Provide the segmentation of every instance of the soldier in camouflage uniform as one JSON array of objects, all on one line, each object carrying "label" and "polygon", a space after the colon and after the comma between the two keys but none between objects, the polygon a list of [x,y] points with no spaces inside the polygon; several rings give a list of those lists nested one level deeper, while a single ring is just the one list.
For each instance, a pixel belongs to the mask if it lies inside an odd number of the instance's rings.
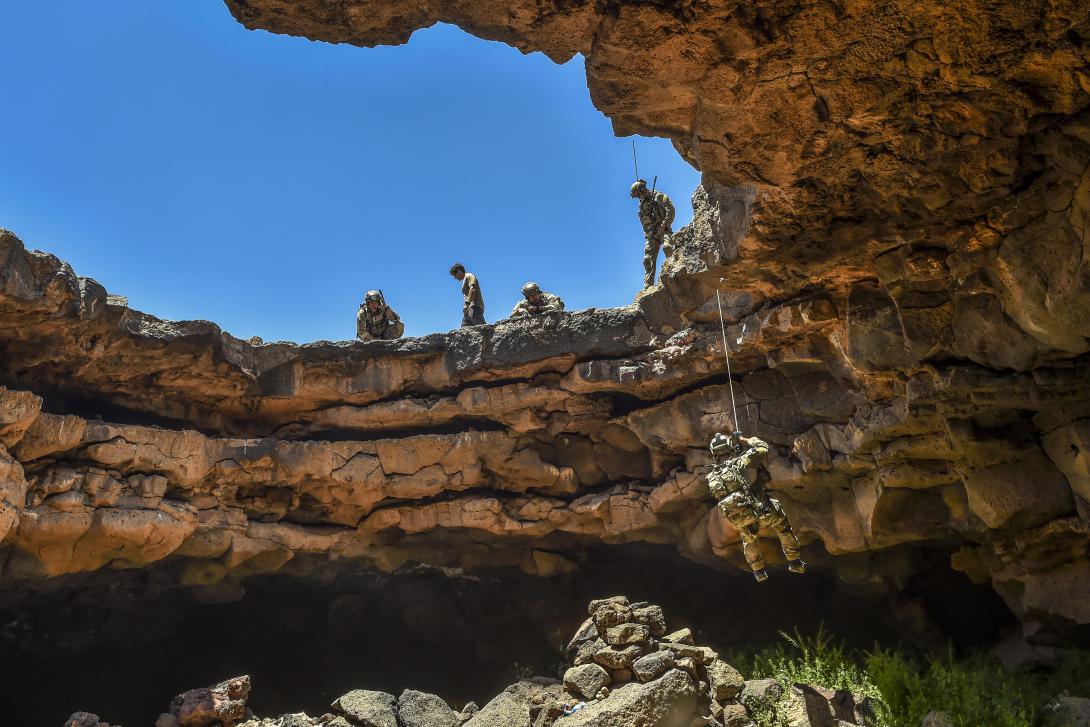
[{"label": "soldier in camouflage uniform", "polygon": [[510,314],[511,318],[536,315],[544,313],[564,310],[564,303],[558,296],[543,292],[535,282],[528,282],[522,288],[524,299],[518,302]]},{"label": "soldier in camouflage uniform", "polygon": [[[758,541],[759,530],[764,527],[773,529],[776,533],[790,570],[797,573],[805,573],[805,563],[799,559],[800,546],[780,502],[761,491],[756,495],[745,477],[745,470],[752,464],[757,464],[767,456],[770,445],[756,437],[743,437],[739,431],[729,436],[717,432],[711,440],[710,447],[714,462],[706,478],[710,493],[718,500],[717,506],[731,525],[740,533],[744,555],[757,582],[765,581],[768,577]],[[760,468],[757,482],[763,482],[761,475],[768,476]]]},{"label": "soldier in camouflage uniform", "polygon": [[648,190],[645,180],[640,179],[629,188],[631,197],[639,199],[639,218],[645,233],[644,267],[645,271],[645,288],[654,285],[658,253],[661,247],[668,259],[672,254],[671,235],[675,212],[672,202],[667,195],[659,191]]},{"label": "soldier in camouflage uniform", "polygon": [[404,332],[404,324],[394,310],[387,306],[380,291],[376,290],[371,290],[366,293],[365,298],[357,314],[357,336],[361,341],[382,340],[390,340],[400,338]]}]

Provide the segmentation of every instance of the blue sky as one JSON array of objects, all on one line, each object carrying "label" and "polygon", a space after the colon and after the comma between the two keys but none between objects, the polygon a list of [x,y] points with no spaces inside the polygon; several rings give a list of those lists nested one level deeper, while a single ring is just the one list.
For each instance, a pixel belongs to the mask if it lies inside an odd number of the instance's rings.
[{"label": "blue sky", "polygon": [[[5,91],[0,118],[0,227],[11,229],[30,247],[53,252],[139,309],[168,319],[211,319],[236,336],[304,342],[353,338],[355,312],[366,288],[380,288],[407,323],[407,336],[449,330],[461,321],[461,298],[448,266],[459,259],[482,280],[489,322],[508,314],[528,279],[561,296],[571,309],[628,304],[642,285],[642,233],[627,189],[632,180],[630,140],[613,137],[610,122],[591,105],[581,56],[562,66],[444,25],[417,32],[406,46],[362,49],[244,30],[218,0],[110,0],[0,3],[0,87]],[[637,139],[641,172],[674,198],[680,227],[691,219],[690,196],[700,178],[663,139]]]}]

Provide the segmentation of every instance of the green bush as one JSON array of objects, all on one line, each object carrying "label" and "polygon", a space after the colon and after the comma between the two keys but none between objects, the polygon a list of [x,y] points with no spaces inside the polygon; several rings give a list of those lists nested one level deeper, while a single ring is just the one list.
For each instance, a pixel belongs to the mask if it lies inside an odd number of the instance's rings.
[{"label": "green bush", "polygon": [[950,650],[944,657],[921,664],[900,652],[881,648],[868,653],[850,653],[821,629],[815,636],[781,634],[785,642],[751,655],[736,654],[729,657],[748,678],[775,678],[785,689],[785,697],[775,703],[754,705],[753,716],[759,727],[782,727],[786,692],[794,682],[850,691],[858,697],[869,697],[877,717],[876,727],[919,727],[922,718],[931,711],[944,712],[955,727],[1035,727],[1042,722],[1047,705],[1064,692],[1090,697],[1090,651],[1071,652],[1052,670],[1005,670],[997,660],[982,654],[958,660]]}]

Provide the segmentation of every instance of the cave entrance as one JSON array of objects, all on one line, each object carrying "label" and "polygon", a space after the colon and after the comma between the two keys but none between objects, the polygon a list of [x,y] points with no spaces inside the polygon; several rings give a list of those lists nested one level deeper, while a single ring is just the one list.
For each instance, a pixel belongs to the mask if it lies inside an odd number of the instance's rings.
[{"label": "cave entrance", "polygon": [[[849,594],[824,570],[797,577],[782,571],[760,586],[743,574],[726,573],[678,559],[670,548],[640,545],[596,550],[583,570],[546,580],[507,570],[461,575],[421,566],[391,575],[314,562],[299,570],[313,575],[272,575],[209,590],[158,589],[175,580],[159,569],[97,573],[18,589],[11,583],[0,594],[0,675],[8,697],[4,712],[12,724],[60,724],[76,709],[92,710],[111,722],[150,724],[176,693],[248,672],[254,680],[250,705],[260,716],[301,711],[320,716],[335,697],[357,687],[398,693],[406,687],[436,693],[458,707],[470,699],[482,704],[524,674],[558,675],[563,646],[582,620],[589,599],[621,593],[663,605],[670,625],[691,625],[699,641],[728,655],[778,643],[780,632],[814,634],[820,627],[852,648],[903,644],[905,633],[896,631],[889,602]],[[962,575],[938,567],[928,572],[928,583],[908,584],[904,598],[926,597],[917,603],[962,649],[991,643],[1012,619],[990,588],[972,586]]]}]

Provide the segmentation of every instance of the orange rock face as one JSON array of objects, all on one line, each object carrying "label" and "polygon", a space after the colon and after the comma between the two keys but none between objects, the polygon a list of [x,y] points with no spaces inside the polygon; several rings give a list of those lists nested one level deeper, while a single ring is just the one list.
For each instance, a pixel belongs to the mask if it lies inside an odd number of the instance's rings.
[{"label": "orange rock face", "polygon": [[713,567],[743,566],[738,536],[714,509],[703,481],[710,435],[735,426],[717,312],[724,305],[740,428],[770,441],[769,475],[813,561],[853,588],[897,592],[912,572],[913,549],[939,550],[977,582],[990,582],[1032,630],[1087,623],[1090,417],[1090,53],[1090,9],[1078,2],[1015,6],[981,2],[899,4],[748,2],[643,4],[226,0],[248,27],[362,45],[404,42],[414,30],[440,20],[560,61],[583,52],[593,101],[621,132],[665,134],[705,175],[693,198],[694,222],[677,233],[661,282],[627,307],[554,314],[393,342],[288,344],[242,342],[208,322],[169,322],[129,309],[51,255],[27,251],[10,232],[0,235],[0,399],[0,546],[6,582],[176,560],[182,581],[196,586],[273,571],[303,553],[390,570],[417,562],[468,569],[511,565],[544,577],[570,571],[587,543],[659,542]]}]

